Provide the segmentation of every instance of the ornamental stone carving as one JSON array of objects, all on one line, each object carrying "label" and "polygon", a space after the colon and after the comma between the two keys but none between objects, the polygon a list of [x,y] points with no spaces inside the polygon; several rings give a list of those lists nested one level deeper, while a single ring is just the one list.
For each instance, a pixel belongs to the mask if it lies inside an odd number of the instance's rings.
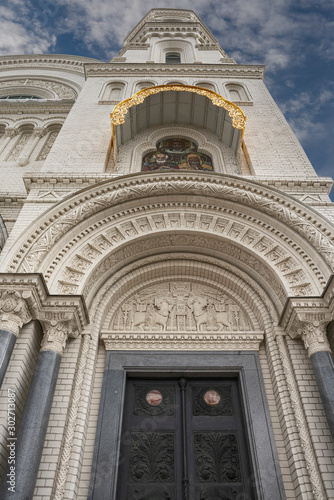
[{"label": "ornamental stone carving", "polygon": [[292,338],[302,338],[309,357],[315,353],[325,351],[332,352],[327,336],[326,327],[332,320],[332,316],[329,309],[322,299],[314,299],[311,301],[297,301],[297,299],[290,299],[287,307],[281,320],[281,324]]},{"label": "ornamental stone carving", "polygon": [[[309,213],[304,206],[298,209],[298,202],[293,201],[295,206],[291,207],[291,200],[282,196],[278,197],[268,188],[244,181],[241,182],[227,176],[216,178],[214,174],[210,174],[210,178],[205,174],[184,174],[163,174],[149,178],[138,175],[119,184],[119,180],[106,183],[99,189],[94,188],[94,192],[80,193],[50,212],[40,220],[34,230],[21,240],[16,248],[15,255],[11,254],[11,261],[7,267],[10,272],[16,271],[21,268],[28,272],[36,271],[48,252],[62,236],[83,221],[100,211],[123,202],[128,202],[148,196],[157,196],[169,194],[180,195],[198,195],[219,200],[227,200],[251,207],[256,210],[268,214],[298,233],[312,244],[319,256],[334,269],[334,247],[330,239],[330,229],[324,220]],[[252,238],[250,232],[245,238]],[[315,266],[311,261],[310,266]],[[42,224],[43,230],[39,229]]]},{"label": "ornamental stone carving", "polygon": [[13,290],[2,291],[0,298],[0,325],[1,329],[9,331],[13,333],[17,336],[22,326],[33,319],[26,300],[31,295],[30,292],[26,291],[21,292]]},{"label": "ornamental stone carving", "polygon": [[11,92],[22,92],[24,88],[25,94],[29,88],[40,88],[50,90],[55,93],[58,98],[65,99],[76,99],[77,95],[75,91],[66,85],[51,81],[44,80],[38,79],[23,79],[21,80],[17,80],[5,81],[0,83],[0,89],[7,89]]},{"label": "ornamental stone carving", "polygon": [[52,351],[62,355],[69,337],[75,338],[79,335],[79,331],[76,328],[76,326],[72,316],[68,313],[59,311],[61,312],[47,312],[43,314],[41,321],[44,332],[40,351]]},{"label": "ornamental stone carving", "polygon": [[250,321],[239,305],[227,295],[222,292],[195,283],[174,281],[170,283],[162,283],[144,289],[123,303],[116,312],[110,328],[114,331],[141,331],[184,332],[191,331],[200,332],[247,331],[251,330]]}]

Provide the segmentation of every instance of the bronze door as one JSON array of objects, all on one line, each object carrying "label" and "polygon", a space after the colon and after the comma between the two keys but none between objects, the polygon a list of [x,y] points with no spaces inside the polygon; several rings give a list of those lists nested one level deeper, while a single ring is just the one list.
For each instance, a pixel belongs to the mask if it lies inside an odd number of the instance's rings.
[{"label": "bronze door", "polygon": [[119,471],[117,500],[249,500],[255,498],[252,488],[251,470],[237,379],[129,379],[127,383],[124,411]]}]

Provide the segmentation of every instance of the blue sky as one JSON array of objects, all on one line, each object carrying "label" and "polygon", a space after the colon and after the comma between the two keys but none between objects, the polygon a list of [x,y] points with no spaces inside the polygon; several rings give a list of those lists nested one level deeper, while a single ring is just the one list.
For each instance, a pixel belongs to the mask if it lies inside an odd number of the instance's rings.
[{"label": "blue sky", "polygon": [[[184,8],[194,10],[213,33],[224,50],[240,64],[266,64],[265,82],[296,134],[319,175],[334,177],[334,140],[333,136],[334,124],[334,0],[169,0],[168,7]],[[40,53],[70,54],[96,58],[108,62],[120,49],[124,38],[135,25],[151,8],[166,7],[166,3],[151,0],[41,0],[12,0],[0,6],[1,29],[0,34],[0,55]]]}]

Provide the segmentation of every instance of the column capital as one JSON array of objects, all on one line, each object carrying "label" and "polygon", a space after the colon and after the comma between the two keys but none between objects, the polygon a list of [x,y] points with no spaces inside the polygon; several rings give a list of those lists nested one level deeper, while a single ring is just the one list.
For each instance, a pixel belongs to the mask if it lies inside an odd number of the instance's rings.
[{"label": "column capital", "polygon": [[[20,328],[31,320],[35,319],[39,320],[44,327],[44,331],[57,331],[57,324],[63,322],[65,330],[69,332],[67,336],[74,336],[78,335],[89,321],[83,297],[79,296],[50,295],[42,275],[35,273],[0,273],[0,328],[11,331],[16,335],[18,335]],[[43,342],[49,342],[44,339]],[[53,350],[44,348],[44,350]]]},{"label": "column capital", "polygon": [[12,138],[18,134],[18,130],[14,128],[10,127],[7,127],[5,130],[5,137],[7,137]]},{"label": "column capital", "polygon": [[46,130],[44,128],[40,127],[35,127],[33,133],[36,136],[34,137],[38,137],[40,138],[44,136],[46,132]]},{"label": "column capital", "polygon": [[291,338],[302,338],[308,353],[309,358],[313,353],[325,351],[332,352],[327,337],[326,327],[332,320],[332,314],[326,302],[321,298],[315,298],[313,299],[290,299],[281,318],[280,324]]},{"label": "column capital", "polygon": [[17,336],[23,325],[31,321],[35,316],[33,308],[33,298],[32,293],[28,290],[23,289],[19,290],[13,290],[9,289],[2,290],[0,289],[0,325],[2,329],[12,332]]},{"label": "column capital", "polygon": [[[62,355],[69,337],[76,338],[80,333],[75,324],[74,318],[67,314],[63,313],[53,313],[54,319],[42,319],[40,320],[42,324],[44,332],[43,339],[42,339],[40,352],[47,351],[52,351]],[[63,316],[62,319],[56,319],[60,316]]]}]

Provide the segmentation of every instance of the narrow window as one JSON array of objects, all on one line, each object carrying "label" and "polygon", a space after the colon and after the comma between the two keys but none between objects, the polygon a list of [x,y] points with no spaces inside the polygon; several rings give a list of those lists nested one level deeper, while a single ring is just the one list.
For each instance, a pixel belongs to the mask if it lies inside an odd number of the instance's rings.
[{"label": "narrow window", "polygon": [[181,58],[180,53],[167,53],[166,56],[166,63],[169,64],[177,64],[181,63]]}]

